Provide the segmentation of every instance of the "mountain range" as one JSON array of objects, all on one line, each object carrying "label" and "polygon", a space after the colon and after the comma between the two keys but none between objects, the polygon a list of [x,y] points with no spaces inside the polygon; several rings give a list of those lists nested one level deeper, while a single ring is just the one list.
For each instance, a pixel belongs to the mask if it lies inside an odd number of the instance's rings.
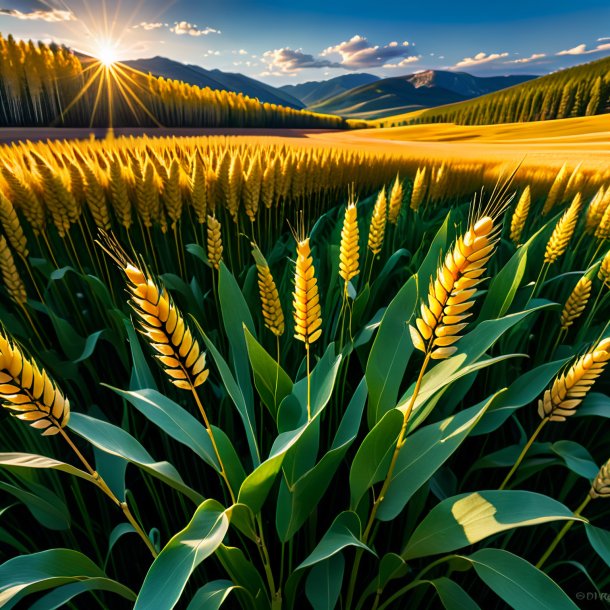
[{"label": "mountain range", "polygon": [[224,72],[217,69],[209,70],[196,65],[182,63],[159,56],[153,58],[124,61],[126,65],[141,72],[217,90],[223,89],[243,94],[261,101],[300,109],[304,108],[321,113],[336,114],[349,118],[376,119],[426,108],[430,108],[465,101],[537,78],[532,75],[514,75],[490,77],[477,77],[466,73],[435,70],[429,70],[403,76],[382,79],[371,74],[363,73],[349,74],[323,81],[313,81],[300,84],[275,87],[239,73]]}]

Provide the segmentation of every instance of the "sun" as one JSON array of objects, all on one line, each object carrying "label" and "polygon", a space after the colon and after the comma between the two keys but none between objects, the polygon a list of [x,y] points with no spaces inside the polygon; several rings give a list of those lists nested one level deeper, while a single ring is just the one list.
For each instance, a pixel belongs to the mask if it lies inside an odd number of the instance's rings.
[{"label": "sun", "polygon": [[100,44],[96,55],[98,60],[106,67],[112,67],[118,60],[117,54],[115,46],[109,43]]}]

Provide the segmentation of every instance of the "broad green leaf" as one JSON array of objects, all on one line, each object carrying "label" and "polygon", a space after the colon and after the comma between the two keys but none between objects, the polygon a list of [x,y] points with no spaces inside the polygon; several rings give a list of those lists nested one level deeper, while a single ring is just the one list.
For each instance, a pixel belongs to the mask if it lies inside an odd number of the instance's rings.
[{"label": "broad green leaf", "polygon": [[429,581],[429,582],[436,590],[443,605],[446,610],[480,610],[479,606],[458,584],[446,577],[441,578]]},{"label": "broad green leaf", "polygon": [[236,588],[232,581],[226,580],[217,580],[209,582],[198,590],[187,607],[187,610],[218,610],[230,594]]},{"label": "broad green leaf", "polygon": [[604,394],[594,392],[590,392],[576,411],[575,417],[598,416],[606,418],[610,418],[610,397]]},{"label": "broad green leaf", "polygon": [[99,588],[113,591],[132,601],[135,599],[135,594],[126,587],[107,578],[104,572],[87,557],[76,551],[65,549],[55,549],[26,555],[17,556],[0,565],[0,607],[9,610],[23,598],[30,594],[47,590],[73,583],[82,583],[92,580],[92,588],[96,588],[96,584],[103,585]]},{"label": "broad green leaf", "polygon": [[215,552],[229,529],[229,518],[221,505],[214,500],[205,500],[197,509],[188,525],[168,542],[149,569],[138,596],[134,610],[156,610],[160,608],[171,610],[177,603],[192,573],[199,564]]},{"label": "broad green leaf", "polygon": [[203,499],[198,493],[186,485],[174,467],[169,462],[156,462],[137,440],[122,429],[111,424],[80,413],[71,412],[69,428],[103,451],[121,457],[146,471],[150,474],[184,494],[196,503],[200,503]]},{"label": "broad green leaf", "polygon": [[371,429],[388,410],[394,407],[397,401],[400,385],[413,349],[407,324],[415,309],[418,294],[417,281],[417,276],[413,276],[401,289],[385,311],[370,352],[366,368],[366,377],[369,390],[368,423]]},{"label": "broad green leaf", "polygon": [[367,435],[360,446],[351,465],[349,478],[350,486],[350,509],[355,510],[366,491],[377,482],[384,479],[387,473],[389,466],[404,419],[403,414],[394,409],[386,413],[383,417]]},{"label": "broad green leaf", "polygon": [[[107,578],[94,577],[81,581],[63,585],[46,594],[32,605],[29,608],[29,610],[55,610],[61,608],[65,608],[69,602],[82,593],[97,591],[105,591],[117,593],[131,602],[135,601],[136,595],[132,590],[114,580]],[[85,603],[80,607],[85,607]]]},{"label": "broad green leaf", "polygon": [[[208,432],[203,424],[181,406],[155,390],[147,389],[130,392],[107,386],[128,401],[144,415],[175,440],[188,447],[218,472],[221,470]],[[212,431],[232,488],[238,490],[245,477],[245,473],[234,448],[230,440],[222,430],[212,426]]]},{"label": "broad green leaf", "polygon": [[120,523],[114,527],[110,534],[108,538],[108,548],[105,559],[104,564],[104,568],[106,568],[112,552],[113,548],[122,537],[127,534],[133,533],[137,534],[135,528],[129,523]]},{"label": "broad green leaf", "polygon": [[480,579],[498,595],[507,604],[519,610],[575,610],[579,609],[554,581],[527,561],[507,551],[499,549],[488,548],[479,550],[465,559],[471,563]]},{"label": "broad green leaf", "polygon": [[358,433],[367,396],[366,380],[363,379],[354,393],[345,412],[330,449],[315,466],[290,485],[282,477],[276,511],[276,527],[281,540],[285,542],[295,534],[321,500],[347,451],[355,439]]},{"label": "broad green leaf", "polygon": [[64,531],[70,528],[70,514],[64,502],[54,493],[50,490],[40,485],[30,483],[30,490],[23,489],[15,485],[0,481],[0,491],[11,495],[21,501],[36,520],[45,527],[52,530]]},{"label": "broad green leaf", "polygon": [[487,434],[497,429],[519,408],[532,403],[541,395],[568,360],[563,359],[541,365],[525,373],[515,380],[506,391],[496,399],[473,431],[473,436]]},{"label": "broad green leaf", "polygon": [[585,522],[585,526],[588,539],[592,547],[609,568],[610,566],[610,532],[606,530],[597,527]]},{"label": "broad green leaf", "polygon": [[224,329],[229,340],[236,379],[240,387],[251,418],[255,427],[254,412],[254,404],[247,347],[244,332],[244,325],[253,336],[255,333],[253,320],[242,292],[236,280],[225,264],[221,261],[218,278],[218,294]]},{"label": "broad green leaf", "polygon": [[259,512],[269,492],[289,450],[294,447],[311,427],[318,425],[318,420],[330,399],[342,356],[334,356],[334,345],[331,344],[323,357],[312,371],[311,412],[311,420],[307,421],[306,397],[307,393],[306,381],[302,380],[294,385],[292,394],[288,395],[280,407],[278,418],[280,433],[275,439],[268,458],[246,477],[239,491],[238,501],[250,507],[255,514]]},{"label": "broad green leaf", "polygon": [[156,389],[157,386],[147,361],[145,357],[140,343],[132,323],[129,319],[125,319],[124,323],[127,332],[132,361],[132,369],[130,382],[129,386],[131,390],[139,390],[147,388]]},{"label": "broad green leaf", "polygon": [[367,545],[361,542],[362,532],[360,519],[356,513],[349,511],[344,511],[337,516],[328,530],[311,553],[296,569],[302,569],[310,567],[331,557],[347,547],[352,546],[363,549],[375,554]]},{"label": "broad green leaf", "polygon": [[393,520],[403,510],[407,503],[420,487],[426,483],[450,456],[454,453],[490,406],[502,394],[499,393],[477,405],[459,412],[455,415],[436,423],[420,428],[408,437],[398,456],[391,483],[379,508],[377,518],[383,521]]},{"label": "broad green leaf", "polygon": [[484,491],[462,494],[443,501],[433,508],[415,530],[401,554],[406,560],[448,552],[471,545],[494,534],[514,528],[535,525],[560,520],[583,521],[564,505],[546,496],[534,492],[506,490],[502,491]]},{"label": "broad green leaf", "polygon": [[253,372],[255,385],[261,399],[271,414],[274,420],[277,420],[277,414],[280,404],[284,398],[292,392],[293,382],[287,374],[258,342],[245,326],[244,328],[248,353]]},{"label": "broad green leaf", "polygon": [[235,590],[235,595],[239,598],[242,605],[247,610],[254,607],[258,610],[268,610],[271,605],[267,593],[267,589],[264,581],[260,573],[253,564],[245,555],[241,549],[234,547],[228,547],[223,544],[221,544],[216,551],[216,556],[225,572],[235,585],[240,588]]},{"label": "broad green leaf", "polygon": [[94,483],[95,479],[88,473],[69,464],[44,456],[34,454],[11,452],[7,453],[0,453],[0,467],[16,468],[51,469],[58,470]]},{"label": "broad green leaf", "polygon": [[[527,310],[506,316],[496,320],[487,320],[482,322],[460,340],[458,344],[458,353],[454,356],[440,362],[424,375],[420,390],[415,402],[411,419],[410,430],[422,422],[427,410],[422,409],[422,415],[418,412],[424,404],[438,391],[464,376],[474,371],[511,357],[517,356],[516,354],[506,355],[478,362],[489,348],[507,331],[534,313],[543,310],[553,305],[548,303],[544,303]],[[414,390],[414,383],[400,401],[397,408],[403,410],[407,408]]]},{"label": "broad green leaf", "polygon": [[256,429],[254,421],[254,417],[247,405],[244,395],[240,386],[235,379],[228,365],[220,353],[201,327],[197,321],[193,318],[194,322],[202,336],[205,344],[216,364],[227,392],[231,398],[238,411],[244,426],[253,464],[255,468],[260,465],[261,460],[256,435]]},{"label": "broad green leaf", "polygon": [[336,606],[341,590],[345,565],[345,561],[342,555],[338,554],[330,557],[326,560],[314,566],[307,577],[305,589],[306,595],[314,610],[333,610]]},{"label": "broad green leaf", "polygon": [[573,441],[562,440],[556,442],[551,445],[551,450],[560,457],[571,471],[591,481],[595,478],[599,470],[591,455],[585,447]]}]

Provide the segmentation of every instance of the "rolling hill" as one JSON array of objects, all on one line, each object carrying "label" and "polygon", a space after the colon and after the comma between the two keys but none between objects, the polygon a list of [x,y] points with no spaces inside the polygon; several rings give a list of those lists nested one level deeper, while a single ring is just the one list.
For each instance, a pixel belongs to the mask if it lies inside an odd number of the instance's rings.
[{"label": "rolling hill", "polygon": [[560,71],[493,93],[471,100],[458,103],[450,103],[441,107],[421,110],[404,114],[387,115],[376,124],[382,127],[388,127],[420,123],[454,123],[462,125],[480,125],[519,122],[541,121],[574,117],[591,116],[610,112],[610,57],[608,57]]},{"label": "rolling hill", "polygon": [[425,108],[460,102],[530,80],[536,77],[529,75],[517,75],[493,77],[477,77],[466,73],[431,70],[404,76],[384,79],[346,91],[307,108],[319,112],[338,114],[351,118],[367,119],[380,118]]},{"label": "rolling hill", "polygon": [[208,70],[199,66],[185,64],[163,57],[157,56],[152,58],[124,61],[123,64],[147,74],[150,73],[156,76],[180,81],[203,88],[208,87],[213,90],[225,90],[246,95],[252,98],[257,98],[262,102],[271,103],[301,109],[306,107],[300,100],[286,92],[239,73],[228,73],[217,69]]},{"label": "rolling hill", "polygon": [[306,106],[311,106],[319,103],[326,99],[333,97],[350,90],[358,87],[370,84],[381,79],[380,77],[366,73],[357,73],[344,75],[322,81],[311,81],[295,85],[286,85],[278,88],[281,90],[298,99]]}]

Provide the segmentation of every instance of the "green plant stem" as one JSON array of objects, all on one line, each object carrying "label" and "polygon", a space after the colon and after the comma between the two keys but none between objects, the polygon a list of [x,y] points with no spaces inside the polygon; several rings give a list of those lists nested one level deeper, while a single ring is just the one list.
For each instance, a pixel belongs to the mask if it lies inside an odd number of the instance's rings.
[{"label": "green plant stem", "polygon": [[307,385],[307,412],[308,422],[311,421],[311,386],[310,363],[310,346],[307,341],[305,345],[306,349],[306,363]]},{"label": "green plant stem", "polygon": [[[391,483],[394,468],[395,468],[400,451],[406,441],[405,436],[409,420],[421,387],[422,381],[431,357],[428,351],[422,364],[411,399],[407,408],[404,413],[403,422],[385,479],[379,494],[375,500],[365,529],[362,536],[362,542],[366,544],[378,510]],[[356,584],[359,566],[363,553],[363,549],[359,548],[356,552],[349,585],[346,607],[349,610],[351,607]]]},{"label": "green plant stem", "polygon": [[[561,529],[536,565],[536,568],[540,569],[555,549],[559,543],[575,522],[571,520],[565,523],[562,529]],[[592,498],[589,494],[577,509],[573,513],[575,517],[580,517],[582,512],[592,499]]]},{"label": "green plant stem", "polygon": [[549,420],[548,417],[543,418],[538,426],[527,442],[516,461],[507,475],[498,490],[503,490],[506,486],[521,463],[533,443],[540,433],[543,428]]},{"label": "green plant stem", "polygon": [[156,558],[158,554],[151,541],[133,515],[127,503],[118,499],[108,486],[104,480],[91,466],[86,458],[82,454],[62,427],[57,422],[57,426],[62,436],[83,464],[88,472],[94,479],[96,485],[119,507],[135,530],[145,543],[154,558]]},{"label": "green plant stem", "polygon": [[276,591],[275,583],[271,567],[271,563],[268,549],[265,542],[262,521],[260,512],[256,517],[259,532],[258,541],[258,545],[267,580],[271,595],[272,603],[272,608],[281,608],[281,598],[278,598],[278,591]]},{"label": "green plant stem", "polygon": [[236,504],[236,498],[229,481],[227,475],[220,453],[218,449],[212,429],[205,410],[195,387],[191,385],[192,393],[204,421],[205,427],[211,442],[220,467],[220,474],[226,485],[232,500],[232,504]]},{"label": "green plant stem", "polygon": [[397,599],[406,593],[411,589],[421,584],[423,584],[427,581],[413,581],[407,585],[396,592],[381,605],[378,610],[383,610],[388,607]]}]

